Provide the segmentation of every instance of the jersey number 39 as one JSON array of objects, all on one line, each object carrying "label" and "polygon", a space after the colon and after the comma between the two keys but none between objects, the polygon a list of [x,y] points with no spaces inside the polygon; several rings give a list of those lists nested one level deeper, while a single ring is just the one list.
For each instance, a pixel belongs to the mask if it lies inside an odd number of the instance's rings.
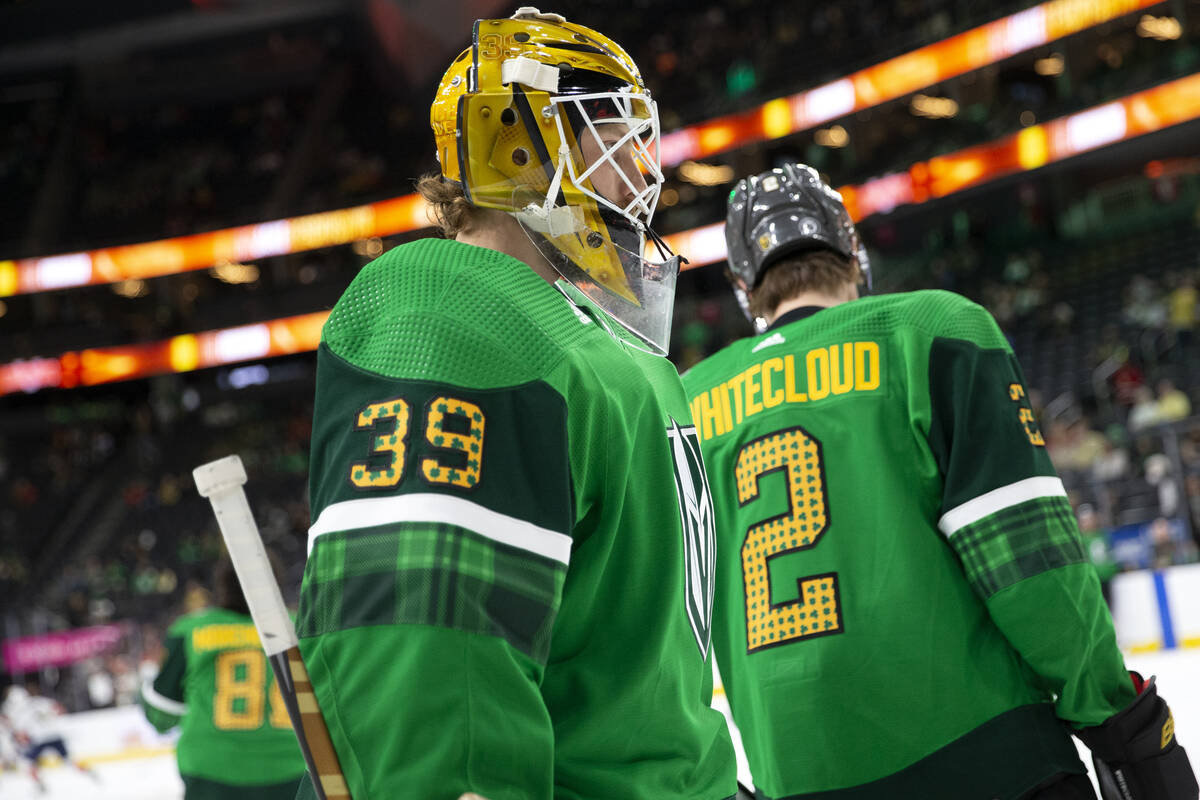
[{"label": "jersey number 39", "polygon": [[745,507],[759,498],[760,482],[763,477],[776,472],[784,473],[788,506],[784,513],[763,520],[749,527],[741,550],[746,609],[747,651],[751,652],[806,639],[840,633],[843,629],[837,573],[808,575],[797,580],[798,599],[772,604],[770,568],[773,558],[816,547],[829,528],[829,509],[820,442],[799,426],[777,431],[750,442],[739,451],[735,467],[736,482],[739,505]]},{"label": "jersey number 39", "polygon": [[[438,395],[429,404],[424,413],[424,440],[434,453],[419,460],[420,474],[427,483],[455,486],[467,490],[477,487],[480,477],[485,418],[480,407],[466,400]],[[351,484],[358,489],[386,489],[400,484],[406,470],[408,443],[413,412],[411,404],[403,398],[396,397],[364,407],[356,416],[355,430],[374,432],[370,458],[352,463],[348,477]]]}]

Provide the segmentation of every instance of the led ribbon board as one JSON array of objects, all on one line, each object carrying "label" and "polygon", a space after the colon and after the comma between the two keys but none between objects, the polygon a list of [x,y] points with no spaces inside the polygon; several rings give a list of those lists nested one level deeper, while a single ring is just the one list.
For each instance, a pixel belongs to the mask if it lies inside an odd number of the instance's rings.
[{"label": "led ribbon board", "polygon": [[[757,142],[786,136],[891,100],[1117,18],[1159,4],[1164,0],[1053,0],[918,49],[812,89],[769,101],[761,106],[678,130],[661,138],[661,162],[671,166]],[[162,276],[233,262],[297,252],[430,227],[426,205],[418,195],[408,195],[367,205],[133,245],[15,261],[0,259],[0,297],[64,288]]]}]

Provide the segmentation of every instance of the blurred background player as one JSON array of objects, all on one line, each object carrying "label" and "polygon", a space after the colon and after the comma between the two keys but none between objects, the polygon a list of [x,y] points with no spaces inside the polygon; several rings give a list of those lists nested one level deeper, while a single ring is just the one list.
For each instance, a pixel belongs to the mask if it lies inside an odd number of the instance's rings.
[{"label": "blurred background player", "polygon": [[733,291],[758,331],[695,366],[685,377],[713,489],[720,543],[714,645],[760,798],[1094,798],[1070,735],[1073,730],[1094,752],[1098,770],[1130,791],[1105,797],[1195,799],[1197,788],[1186,754],[1174,739],[1170,714],[1153,683],[1126,671],[1100,587],[1028,402],[1020,367],[990,314],[956,294],[926,291],[858,299],[860,285],[871,286],[868,260],[840,197],[808,166],[789,164],[739,182],[730,196],[725,230]]},{"label": "blurred background player", "polygon": [[176,748],[179,772],[185,787],[185,800],[293,800],[305,765],[272,671],[268,666],[244,597],[227,555],[215,565],[213,606],[184,615],[169,627],[165,643],[166,655],[156,678],[142,688],[142,705],[148,719],[161,733],[177,725],[182,727]]},{"label": "blurred background player", "polygon": [[64,712],[61,704],[50,698],[41,696],[40,685],[34,680],[23,686],[11,685],[6,694],[2,710],[21,754],[29,763],[31,777],[40,791],[45,792],[46,788],[40,772],[40,758],[46,752],[56,753],[61,760],[96,781],[98,777],[92,769],[84,766],[70,757],[66,743],[55,721]]},{"label": "blurred background player", "polygon": [[629,55],[603,33],[524,7],[512,18],[477,21],[473,41],[445,73],[430,114],[442,173],[420,181],[447,237],[398,246],[364,268],[331,312],[319,350],[310,475],[312,524],[298,620],[301,647],[353,797],[453,798],[472,790],[496,800],[558,797],[717,800],[736,792],[734,755],[724,721],[709,705],[713,533],[709,498],[683,388],[666,352],[678,256],[651,263],[643,255],[660,186],[657,112]]},{"label": "blurred background player", "polygon": [[19,759],[19,751],[17,747],[15,736],[11,723],[4,714],[0,712],[0,774],[11,770],[15,771],[18,767]]}]

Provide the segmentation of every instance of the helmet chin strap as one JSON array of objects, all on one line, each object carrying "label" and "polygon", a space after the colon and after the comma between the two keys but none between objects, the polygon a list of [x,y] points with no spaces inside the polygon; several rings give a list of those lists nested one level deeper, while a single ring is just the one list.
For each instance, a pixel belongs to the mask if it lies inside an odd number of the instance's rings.
[{"label": "helmet chin strap", "polygon": [[584,228],[580,215],[575,208],[567,206],[557,206],[547,209],[532,203],[518,211],[508,212],[525,226],[542,234],[553,237],[568,235]]},{"label": "helmet chin strap", "polygon": [[578,210],[570,206],[557,206],[554,201],[559,194],[564,174],[565,159],[569,157],[569,150],[565,146],[559,149],[558,164],[541,206],[531,202],[519,211],[511,212],[524,226],[552,237],[558,237],[581,231],[586,227]]},{"label": "helmet chin strap", "polygon": [[668,261],[673,258],[677,258],[681,265],[690,263],[686,258],[681,255],[674,254],[664,239],[649,225],[645,225],[644,228],[654,244],[660,256],[664,262]]},{"label": "helmet chin strap", "polygon": [[564,143],[559,146],[556,169],[553,177],[547,190],[544,202],[544,208],[548,217],[551,208],[555,205],[555,199],[559,194],[566,164],[570,157],[570,150]]},{"label": "helmet chin strap", "polygon": [[[548,250],[561,257],[561,252],[547,241],[543,234],[549,233],[549,225],[544,228],[535,223],[545,222],[547,218],[541,215],[543,210],[531,204],[525,212],[514,212],[512,215],[516,220],[530,242],[546,264],[562,279],[562,271],[551,256]],[[554,210],[568,210],[563,208]]]}]

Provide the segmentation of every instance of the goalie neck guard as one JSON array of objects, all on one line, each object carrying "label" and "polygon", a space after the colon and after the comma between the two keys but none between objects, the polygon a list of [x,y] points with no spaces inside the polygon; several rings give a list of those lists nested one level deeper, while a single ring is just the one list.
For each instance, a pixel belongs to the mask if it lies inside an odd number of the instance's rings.
[{"label": "goalie neck guard", "polygon": [[[460,184],[468,201],[475,206],[506,211],[516,218],[560,275],[658,354],[666,354],[680,257],[670,254],[650,226],[663,181],[659,157],[659,122],[656,108],[634,62],[618,44],[594,30],[524,6],[510,19],[478,20],[475,25],[472,46],[460,54],[445,73],[430,112],[443,178]],[[647,237],[654,241],[663,260],[654,262],[645,258]]]},{"label": "goalie neck guard", "polygon": [[725,230],[729,267],[729,277],[742,310],[756,327],[766,329],[750,312],[748,296],[761,282],[763,275],[772,264],[785,256],[813,249],[828,249],[858,264],[867,291],[871,290],[871,275],[868,255],[839,193],[825,183],[815,169],[806,165],[791,163],[739,181],[729,195]]}]

